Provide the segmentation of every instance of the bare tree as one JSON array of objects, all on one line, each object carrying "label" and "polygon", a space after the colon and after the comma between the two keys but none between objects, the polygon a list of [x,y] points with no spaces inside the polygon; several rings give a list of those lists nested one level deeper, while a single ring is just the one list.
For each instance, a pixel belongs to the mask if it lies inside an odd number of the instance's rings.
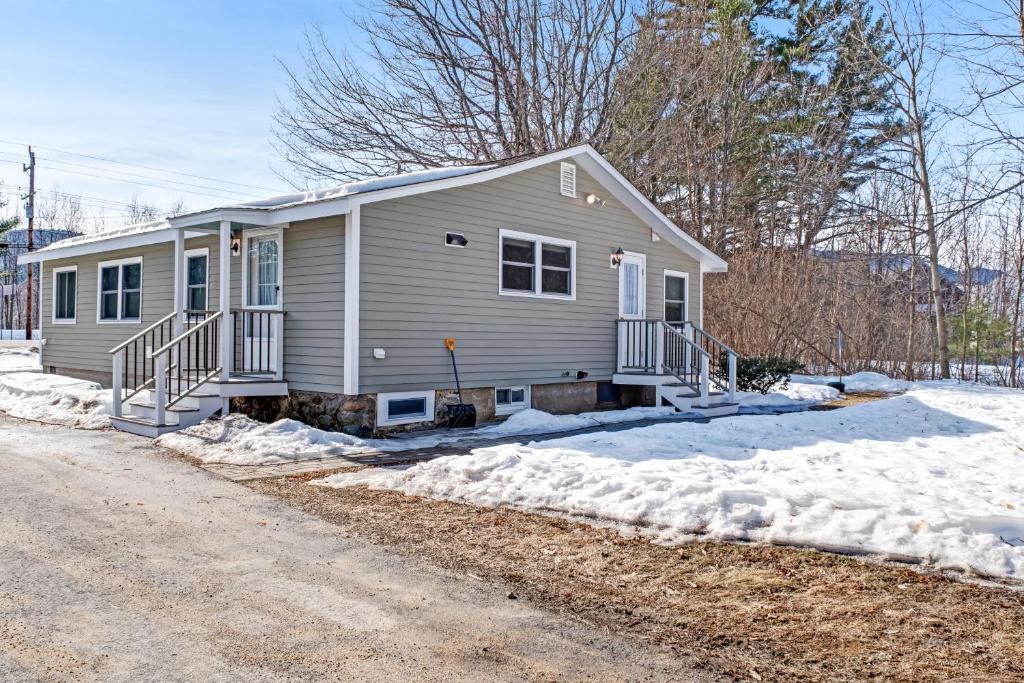
[{"label": "bare tree", "polygon": [[85,222],[85,217],[80,196],[61,192],[56,188],[51,192],[40,194],[36,204],[36,211],[39,227],[54,230],[63,230],[80,232]]},{"label": "bare tree", "polygon": [[129,201],[126,212],[126,219],[129,224],[133,224],[138,223],[155,220],[160,217],[161,213],[157,206],[139,198],[138,195],[133,195]]},{"label": "bare tree", "polygon": [[302,71],[283,64],[289,79],[290,103],[280,105],[274,121],[280,152],[300,177],[341,179],[399,172],[421,167],[492,160],[588,142],[603,148],[612,134],[615,76],[632,42],[634,23],[630,0],[383,0],[371,16],[357,23],[369,39],[368,55],[362,62],[348,50],[333,48],[321,28],[308,32]]}]

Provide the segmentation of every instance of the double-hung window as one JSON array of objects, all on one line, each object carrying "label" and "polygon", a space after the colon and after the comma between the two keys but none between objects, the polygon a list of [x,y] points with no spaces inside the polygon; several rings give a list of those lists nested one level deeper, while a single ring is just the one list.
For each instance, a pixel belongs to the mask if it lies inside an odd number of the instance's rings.
[{"label": "double-hung window", "polygon": [[665,305],[664,318],[666,322],[685,322],[688,318],[687,295],[688,277],[687,273],[666,270],[664,277]]},{"label": "double-hung window", "polygon": [[55,268],[53,272],[53,290],[52,317],[54,323],[76,323],[77,277],[77,266]]},{"label": "double-hung window", "polygon": [[142,257],[114,261],[102,262],[98,264],[99,275],[98,280],[98,308],[97,317],[99,322],[141,322],[142,270]]},{"label": "double-hung window", "polygon": [[500,252],[499,293],[507,295],[531,296],[570,299],[575,298],[575,242],[508,230],[500,230]]},{"label": "double-hung window", "polygon": [[190,250],[185,252],[185,306],[188,311],[205,311],[208,307],[208,259],[209,249],[202,249]]}]

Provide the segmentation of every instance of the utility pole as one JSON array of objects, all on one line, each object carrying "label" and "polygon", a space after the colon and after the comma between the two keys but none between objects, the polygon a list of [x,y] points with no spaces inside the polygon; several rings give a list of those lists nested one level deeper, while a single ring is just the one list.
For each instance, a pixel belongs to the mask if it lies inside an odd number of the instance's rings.
[{"label": "utility pole", "polygon": [[[31,253],[33,249],[34,209],[35,183],[35,171],[36,165],[34,153],[30,145],[28,148],[30,161],[28,165],[23,165],[23,171],[29,173],[29,193],[22,199],[27,199],[26,207],[27,229],[27,253]],[[33,276],[34,264],[28,262],[27,270],[26,305],[27,312],[26,321],[26,340],[31,340],[33,336]]]}]

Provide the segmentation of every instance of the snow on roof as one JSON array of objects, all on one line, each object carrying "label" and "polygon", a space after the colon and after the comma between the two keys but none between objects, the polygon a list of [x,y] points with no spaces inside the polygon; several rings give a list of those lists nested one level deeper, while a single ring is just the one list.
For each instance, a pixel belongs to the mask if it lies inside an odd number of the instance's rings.
[{"label": "snow on roof", "polygon": [[170,224],[164,218],[133,225],[76,236],[54,242],[40,249],[34,251],[34,253],[46,252],[73,246],[108,240],[119,237],[148,233],[170,228]]},{"label": "snow on roof", "polygon": [[242,209],[274,209],[340,198],[363,193],[455,177],[494,168],[494,164],[467,166],[456,166],[427,169],[389,176],[350,182],[330,187],[298,192],[233,205],[223,208]]}]

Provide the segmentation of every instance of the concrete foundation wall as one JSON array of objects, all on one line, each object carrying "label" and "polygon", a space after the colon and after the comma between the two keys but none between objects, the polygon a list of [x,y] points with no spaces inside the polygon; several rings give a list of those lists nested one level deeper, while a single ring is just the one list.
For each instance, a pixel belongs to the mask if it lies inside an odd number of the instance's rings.
[{"label": "concrete foundation wall", "polygon": [[99,383],[104,388],[112,388],[112,372],[108,371],[104,372],[100,371],[76,368],[71,368],[46,365],[43,369],[45,373],[61,375]]}]

